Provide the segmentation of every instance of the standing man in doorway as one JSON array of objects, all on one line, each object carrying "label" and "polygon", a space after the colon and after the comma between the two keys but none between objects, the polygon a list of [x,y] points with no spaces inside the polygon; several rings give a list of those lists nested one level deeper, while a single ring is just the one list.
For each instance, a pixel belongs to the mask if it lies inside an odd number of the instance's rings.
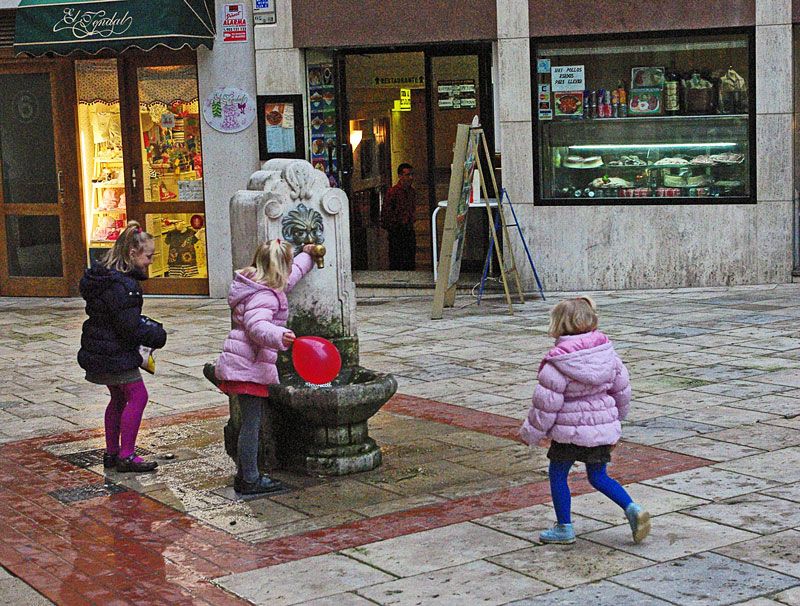
[{"label": "standing man in doorway", "polygon": [[416,241],[414,227],[416,212],[417,193],[413,186],[413,167],[407,163],[401,163],[397,168],[398,182],[388,190],[383,205],[381,216],[381,226],[388,231],[389,259],[389,270],[415,270]]}]

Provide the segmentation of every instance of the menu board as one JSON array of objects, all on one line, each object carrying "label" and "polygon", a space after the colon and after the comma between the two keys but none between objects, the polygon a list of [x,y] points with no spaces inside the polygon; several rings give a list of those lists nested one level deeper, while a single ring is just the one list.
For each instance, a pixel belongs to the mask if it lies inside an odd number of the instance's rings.
[{"label": "menu board", "polygon": [[294,106],[290,103],[265,103],[264,108],[264,113],[267,147],[267,153],[272,154],[296,153]]},{"label": "menu board", "polygon": [[314,167],[327,175],[332,186],[338,186],[337,126],[336,122],[337,112],[333,64],[329,63],[313,64],[308,66],[309,101],[310,105],[311,149],[311,163]]}]

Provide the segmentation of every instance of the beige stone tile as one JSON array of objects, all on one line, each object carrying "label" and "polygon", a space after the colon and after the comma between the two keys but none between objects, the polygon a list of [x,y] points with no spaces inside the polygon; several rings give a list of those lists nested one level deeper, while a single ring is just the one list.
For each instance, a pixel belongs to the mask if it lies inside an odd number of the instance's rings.
[{"label": "beige stone tile", "polygon": [[693,436],[673,441],[661,443],[660,447],[668,450],[719,462],[732,460],[765,452],[762,450],[738,444],[709,439],[703,436]]},{"label": "beige stone tile", "polygon": [[653,560],[664,561],[676,559],[684,556],[759,537],[755,534],[678,513],[672,513],[661,516],[656,516],[651,519],[652,529],[648,537],[640,544],[633,543],[629,524],[625,524],[587,534],[584,539],[597,542],[610,548],[626,552]]},{"label": "beige stone tile", "polygon": [[769,480],[783,483],[787,483],[800,481],[800,447],[793,447],[762,454],[758,454],[735,460],[715,464],[714,467]]},{"label": "beige stone tile", "polygon": [[787,428],[782,428],[767,424],[761,423],[757,424],[743,425],[737,427],[715,432],[704,434],[708,438],[726,441],[771,451],[786,447],[800,445],[800,431]]},{"label": "beige stone tile", "polygon": [[653,561],[638,557],[579,538],[573,545],[542,545],[488,558],[492,562],[507,568],[527,575],[557,587],[570,587],[606,578],[611,576],[651,565]]},{"label": "beige stone tile", "polygon": [[346,510],[354,510],[363,507],[398,499],[398,494],[356,480],[334,478],[320,485],[275,496],[273,500],[287,507],[315,516],[319,516]]},{"label": "beige stone tile", "polygon": [[740,495],[775,487],[779,484],[773,481],[736,473],[713,467],[705,467],[659,477],[651,480],[643,481],[644,484],[709,500],[721,500]]},{"label": "beige stone tile", "polygon": [[[542,504],[480,518],[471,521],[473,522],[532,542],[538,542],[539,532],[552,527],[555,522],[555,514],[552,506]],[[606,523],[573,513],[572,518],[573,526],[578,536],[596,530],[608,527]]]},{"label": "beige stone tile", "polygon": [[338,554],[328,554],[215,579],[214,583],[232,593],[257,605],[286,606],[317,598],[326,597],[391,580],[392,576],[374,568]]},{"label": "beige stone tile", "polygon": [[530,543],[478,525],[466,522],[434,529],[345,550],[342,553],[395,575],[404,577],[428,572],[524,548]]},{"label": "beige stone tile", "polygon": [[[644,484],[638,483],[624,486],[633,500],[654,516],[678,511],[708,502],[707,500],[658,488]],[[625,521],[625,515],[621,508],[598,491],[572,497],[572,511],[587,517],[603,521],[613,525],[617,525]]]},{"label": "beige stone tile", "polygon": [[488,606],[506,604],[512,601],[541,594],[551,590],[551,586],[534,580],[527,576],[481,560],[376,585],[358,590],[358,593],[380,604],[388,606],[415,606],[421,604],[435,604],[445,606],[461,606],[465,604],[480,604]]},{"label": "beige stone tile", "polygon": [[800,551],[798,547],[800,543],[800,533],[796,530],[787,530],[781,532],[719,548],[714,550],[724,555],[786,574],[800,578]]}]

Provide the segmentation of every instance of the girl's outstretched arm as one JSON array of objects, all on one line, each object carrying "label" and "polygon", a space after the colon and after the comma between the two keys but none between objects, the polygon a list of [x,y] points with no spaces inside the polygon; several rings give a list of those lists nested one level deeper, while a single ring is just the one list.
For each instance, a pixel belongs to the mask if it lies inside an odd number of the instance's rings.
[{"label": "girl's outstretched arm", "polygon": [[287,285],[285,289],[287,293],[311,270],[314,264],[313,258],[307,252],[302,252],[294,257],[291,273],[287,281]]}]

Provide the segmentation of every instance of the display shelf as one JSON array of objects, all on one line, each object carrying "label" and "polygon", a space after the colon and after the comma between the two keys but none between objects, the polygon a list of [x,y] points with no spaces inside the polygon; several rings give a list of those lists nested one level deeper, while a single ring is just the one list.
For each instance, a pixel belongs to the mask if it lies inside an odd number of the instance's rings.
[{"label": "display shelf", "polygon": [[[674,202],[679,199],[695,203],[704,198],[718,200],[726,198],[740,202],[751,198],[752,185],[750,136],[752,123],[746,114],[726,115],[658,116],[544,121],[538,124],[540,134],[539,173],[539,187],[542,201],[587,203],[591,200],[611,198],[631,203],[644,203],[645,198],[656,203]],[[600,188],[597,184],[600,177],[606,175],[623,175],[628,186]],[[580,160],[600,156],[603,164],[580,166]],[[708,183],[694,184],[685,183],[689,178],[708,176]],[[635,195],[617,195],[608,189],[627,189],[636,191]],[[686,163],[657,164],[661,159],[682,158]],[[635,155],[643,164],[622,164]],[[666,194],[660,191],[670,188],[680,193]],[[701,163],[692,163],[693,158],[702,158]],[[567,156],[575,159],[570,163],[566,162]]]}]

